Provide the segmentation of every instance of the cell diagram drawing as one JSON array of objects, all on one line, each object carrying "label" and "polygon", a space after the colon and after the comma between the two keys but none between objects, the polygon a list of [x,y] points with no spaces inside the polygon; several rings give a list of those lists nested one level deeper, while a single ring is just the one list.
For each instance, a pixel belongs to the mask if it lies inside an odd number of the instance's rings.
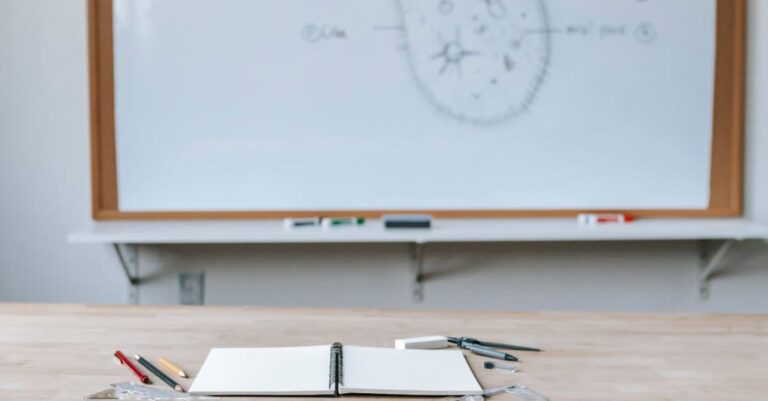
[{"label": "cell diagram drawing", "polygon": [[481,125],[500,123],[523,113],[531,107],[546,75],[550,58],[550,46],[549,23],[544,0],[398,0],[404,39],[404,49],[411,72],[420,91],[440,111],[460,121]]}]

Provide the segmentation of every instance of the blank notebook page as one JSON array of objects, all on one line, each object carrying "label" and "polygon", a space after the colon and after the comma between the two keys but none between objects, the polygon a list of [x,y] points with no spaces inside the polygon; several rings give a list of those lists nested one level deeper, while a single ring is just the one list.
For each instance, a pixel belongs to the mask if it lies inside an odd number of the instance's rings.
[{"label": "blank notebook page", "polygon": [[395,349],[352,346],[344,345],[343,350],[344,376],[343,385],[340,389],[340,393],[383,394],[420,395],[452,395],[481,394],[482,390],[461,351],[435,350],[401,350]]},{"label": "blank notebook page", "polygon": [[330,344],[320,346],[264,348],[215,348],[211,350],[204,364],[190,389],[190,393],[214,395],[302,395],[333,394],[333,389],[329,388]]}]

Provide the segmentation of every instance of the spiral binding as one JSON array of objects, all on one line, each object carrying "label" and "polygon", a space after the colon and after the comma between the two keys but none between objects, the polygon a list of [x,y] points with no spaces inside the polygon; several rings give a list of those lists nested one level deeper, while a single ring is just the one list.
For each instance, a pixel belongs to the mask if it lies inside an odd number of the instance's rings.
[{"label": "spiral binding", "polygon": [[336,342],[331,347],[331,352],[329,374],[329,387],[334,386],[334,391],[335,395],[339,395],[339,386],[344,384],[343,354],[343,344]]}]

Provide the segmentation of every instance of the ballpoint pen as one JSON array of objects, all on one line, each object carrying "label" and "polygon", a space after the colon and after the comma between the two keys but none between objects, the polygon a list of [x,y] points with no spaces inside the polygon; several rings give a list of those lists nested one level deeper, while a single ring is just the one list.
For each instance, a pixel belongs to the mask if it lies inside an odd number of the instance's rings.
[{"label": "ballpoint pen", "polygon": [[136,367],[122,352],[118,350],[114,354],[114,358],[122,364],[129,368],[132,372],[142,383],[147,384],[151,384],[149,377]]}]

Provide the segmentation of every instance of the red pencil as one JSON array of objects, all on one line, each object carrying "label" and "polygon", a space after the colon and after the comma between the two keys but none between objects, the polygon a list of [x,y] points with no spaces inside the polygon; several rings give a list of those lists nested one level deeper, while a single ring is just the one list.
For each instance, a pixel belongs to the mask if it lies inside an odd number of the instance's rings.
[{"label": "red pencil", "polygon": [[114,356],[118,359],[121,364],[125,365],[139,378],[142,383],[147,384],[151,383],[148,376],[145,374],[134,365],[120,350],[115,352]]}]

